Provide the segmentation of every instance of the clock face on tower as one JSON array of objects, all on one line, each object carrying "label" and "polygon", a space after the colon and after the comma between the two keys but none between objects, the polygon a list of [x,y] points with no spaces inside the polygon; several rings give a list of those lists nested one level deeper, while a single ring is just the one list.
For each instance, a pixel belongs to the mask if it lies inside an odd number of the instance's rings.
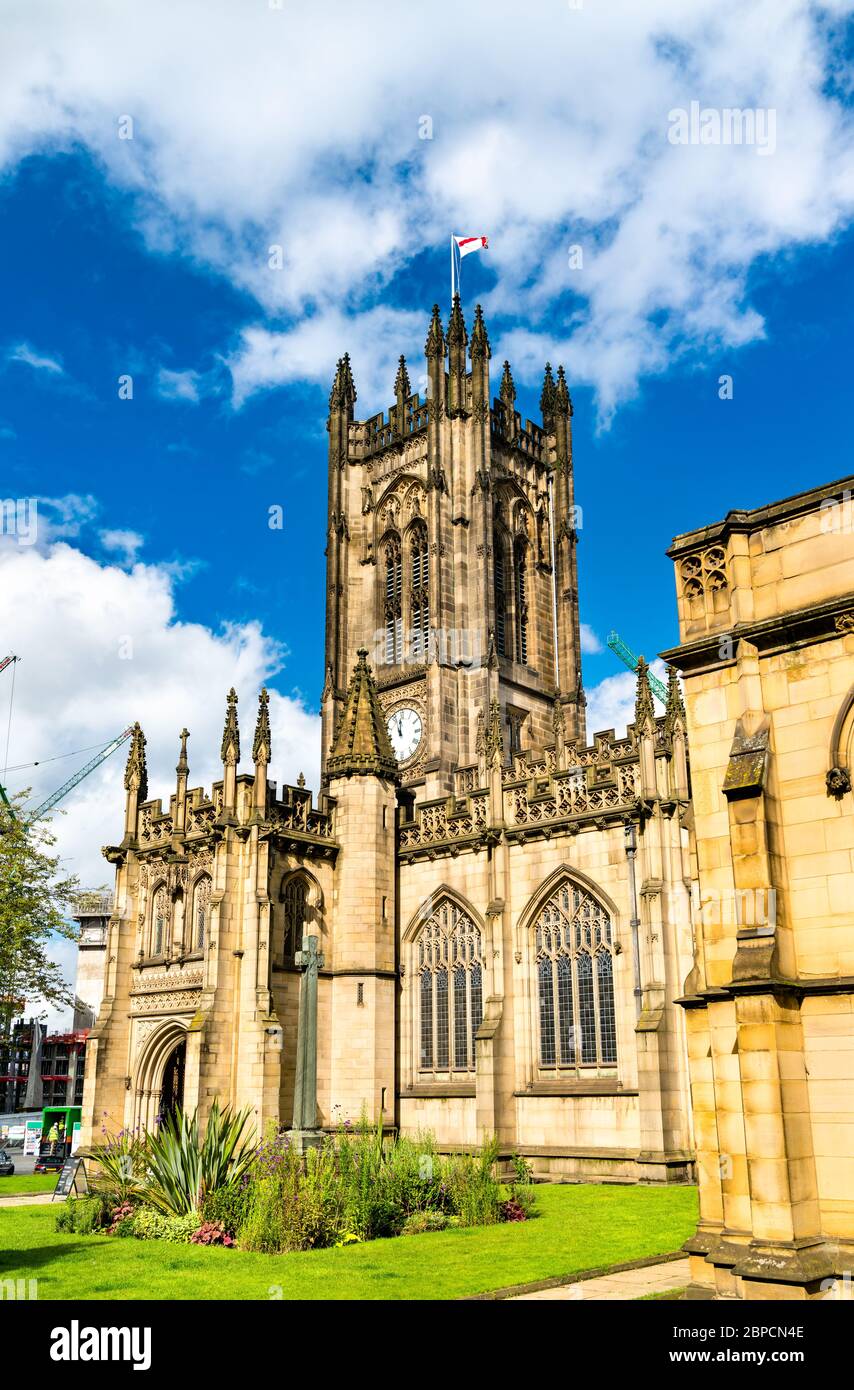
[{"label": "clock face on tower", "polygon": [[399,763],[404,763],[412,757],[420,744],[423,730],[422,719],[418,712],[410,707],[397,708],[387,719],[387,728],[393,751]]}]

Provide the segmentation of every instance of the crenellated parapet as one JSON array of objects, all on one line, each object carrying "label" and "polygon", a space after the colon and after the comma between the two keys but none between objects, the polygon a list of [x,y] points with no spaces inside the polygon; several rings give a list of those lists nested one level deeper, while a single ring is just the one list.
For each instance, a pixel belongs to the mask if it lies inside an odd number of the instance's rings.
[{"label": "crenellated parapet", "polygon": [[389,405],[387,414],[383,411],[363,421],[356,421],[348,428],[348,439],[350,458],[355,461],[371,458],[387,449],[426,432],[429,421],[430,409],[429,402],[422,400],[417,392],[405,397],[400,408],[397,404]]},{"label": "crenellated parapet", "polygon": [[[591,745],[554,743],[535,755],[520,753],[500,766],[500,798],[483,762],[456,769],[454,795],[416,805],[412,820],[400,824],[399,847],[402,858],[456,855],[463,848],[476,852],[503,837],[510,841],[545,835],[549,837],[641,821],[654,814],[672,815],[687,803],[687,776],[683,764],[684,746],[671,712],[653,719],[653,728],[640,734],[635,724],[629,725],[626,736],[617,739],[612,729],[595,735]],[[655,792],[649,796],[642,777],[643,744],[648,740],[655,773]]]},{"label": "crenellated parapet", "polygon": [[137,725],[126,771],[126,831],[121,846],[106,846],[104,852],[110,862],[121,866],[130,856],[141,863],[147,859],[177,861],[192,857],[201,846],[212,852],[233,833],[242,839],[255,827],[261,839],[286,840],[303,854],[325,857],[336,851],[332,807],[328,799],[323,808],[314,806],[312,793],[301,778],[296,786],[285,784],[277,796],[276,784],[266,778],[272,744],[267,690],[261,690],[252,752],[255,774],[239,774],[240,741],[236,693],[232,690],[228,696],[221,752],[224,776],[210,788],[188,788],[187,729],[181,730],[176,788],[165,811],[161,797],[138,802],[140,788],[147,790],[144,735]]},{"label": "crenellated parapet", "polygon": [[268,817],[271,833],[300,847],[310,849],[313,844],[321,854],[326,854],[330,849],[335,848],[333,813],[316,808],[313,804],[313,792],[303,786],[286,785],[282,789],[281,796],[268,806]]}]

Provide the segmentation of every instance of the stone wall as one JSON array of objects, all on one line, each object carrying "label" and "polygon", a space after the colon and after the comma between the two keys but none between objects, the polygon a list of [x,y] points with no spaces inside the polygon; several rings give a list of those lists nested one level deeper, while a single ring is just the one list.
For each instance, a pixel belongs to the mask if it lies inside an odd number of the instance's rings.
[{"label": "stone wall", "polygon": [[850,518],[852,478],[749,512],[731,512],[724,522],[677,538],[669,552],[675,562],[682,645],[665,656],[684,671],[699,885],[696,962],[685,994],[701,1198],[701,1222],[691,1246],[696,1294],[747,1298],[823,1296],[823,1282],[851,1266],[854,1250],[854,1163],[851,1144],[854,1085],[854,809],[850,787],[854,692],[854,538]]}]

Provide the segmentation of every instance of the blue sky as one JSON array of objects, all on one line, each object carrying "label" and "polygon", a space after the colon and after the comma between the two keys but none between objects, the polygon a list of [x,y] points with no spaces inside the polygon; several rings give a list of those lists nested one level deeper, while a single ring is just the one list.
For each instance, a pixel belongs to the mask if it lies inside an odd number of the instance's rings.
[{"label": "blue sky", "polygon": [[[647,657],[677,641],[673,570],[664,553],[674,533],[851,473],[849,437],[854,185],[849,71],[851,0],[649,0],[571,7],[541,0],[524,12],[507,0],[406,10],[391,27],[382,0],[329,1],[322,26],[311,9],[152,0],[144,12],[98,0],[11,5],[0,129],[0,498],[39,497],[42,526],[35,547],[0,535],[0,648],[20,652],[6,780],[46,794],[96,745],[138,717],[147,731],[153,793],[169,795],[180,726],[189,725],[192,781],[214,778],[226,689],[237,685],[247,749],[260,683],[273,689],[274,776],[316,782],[323,634],[327,396],[337,357],[350,350],[362,416],[388,406],[401,350],[417,385],[432,302],[448,307],[448,235],[487,233],[491,248],[463,264],[464,311],[482,299],[493,348],[493,384],[509,356],[522,414],[536,418],[544,361],[565,362],[573,397],[582,620],[589,628],[583,667],[594,729],[630,718],[633,682],[603,645],[611,628]],[[121,756],[80,787],[57,826],[63,857],[90,883],[104,880],[97,847],[121,833]],[[675,144],[672,113],[695,102],[719,112],[733,106],[774,113],[774,147]],[[268,528],[268,509],[283,506],[283,530]],[[133,376],[133,400],[118,398],[121,375]],[[732,400],[719,399],[720,376],[732,376]]]},{"label": "blue sky", "polygon": [[[248,297],[183,255],[150,254],[127,209],[86,154],[29,157],[0,190],[3,253],[0,268],[6,347],[26,343],[63,372],[8,359],[0,381],[0,418],[6,494],[36,496],[92,495],[98,504],[78,543],[100,560],[115,558],[98,539],[102,530],[133,530],[143,537],[140,558],[187,567],[176,591],[179,617],[213,627],[255,619],[289,651],[276,683],[317,705],[322,678],[327,389],[303,383],[280,385],[233,409],[220,356],[254,308]],[[764,260],[750,273],[749,298],[766,320],[764,339],[737,349],[692,350],[664,376],[645,381],[605,428],[597,427],[594,392],[573,386],[577,496],[583,511],[581,558],[582,619],[603,639],[614,626],[636,650],[652,654],[677,640],[671,565],[663,553],[674,533],[718,519],[731,507],[750,507],[851,472],[850,410],[854,325],[854,240],[846,232],[829,245]],[[448,254],[441,245],[396,275],[384,293],[388,302],[422,312],[426,329],[432,298],[447,299]],[[158,373],[188,364],[220,376],[220,391],[198,401],[163,397]],[[467,309],[496,282],[487,254],[464,264]],[[585,655],[585,679],[589,686],[618,670],[609,651]],[[520,384],[518,405],[526,416],[539,418],[537,386]],[[268,529],[268,507],[277,502],[286,510],[283,532]],[[133,400],[118,400],[117,377],[133,373]],[[725,372],[733,377],[733,399],[719,399],[718,379]]]}]

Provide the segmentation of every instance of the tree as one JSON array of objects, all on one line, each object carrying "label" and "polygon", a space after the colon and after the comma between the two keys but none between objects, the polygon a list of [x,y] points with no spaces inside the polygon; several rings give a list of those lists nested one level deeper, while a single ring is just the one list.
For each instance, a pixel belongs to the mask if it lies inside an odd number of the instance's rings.
[{"label": "tree", "polygon": [[67,920],[68,910],[73,907],[80,887],[76,877],[59,878],[59,857],[48,852],[56,842],[48,822],[27,822],[23,809],[28,793],[22,792],[13,799],[14,818],[5,806],[0,805],[0,1033],[8,1035],[14,1018],[21,1013],[26,1000],[38,997],[54,1007],[73,1003],[73,990],[63,976],[61,967],[48,958],[49,943],[55,935],[76,941],[79,928]]}]

